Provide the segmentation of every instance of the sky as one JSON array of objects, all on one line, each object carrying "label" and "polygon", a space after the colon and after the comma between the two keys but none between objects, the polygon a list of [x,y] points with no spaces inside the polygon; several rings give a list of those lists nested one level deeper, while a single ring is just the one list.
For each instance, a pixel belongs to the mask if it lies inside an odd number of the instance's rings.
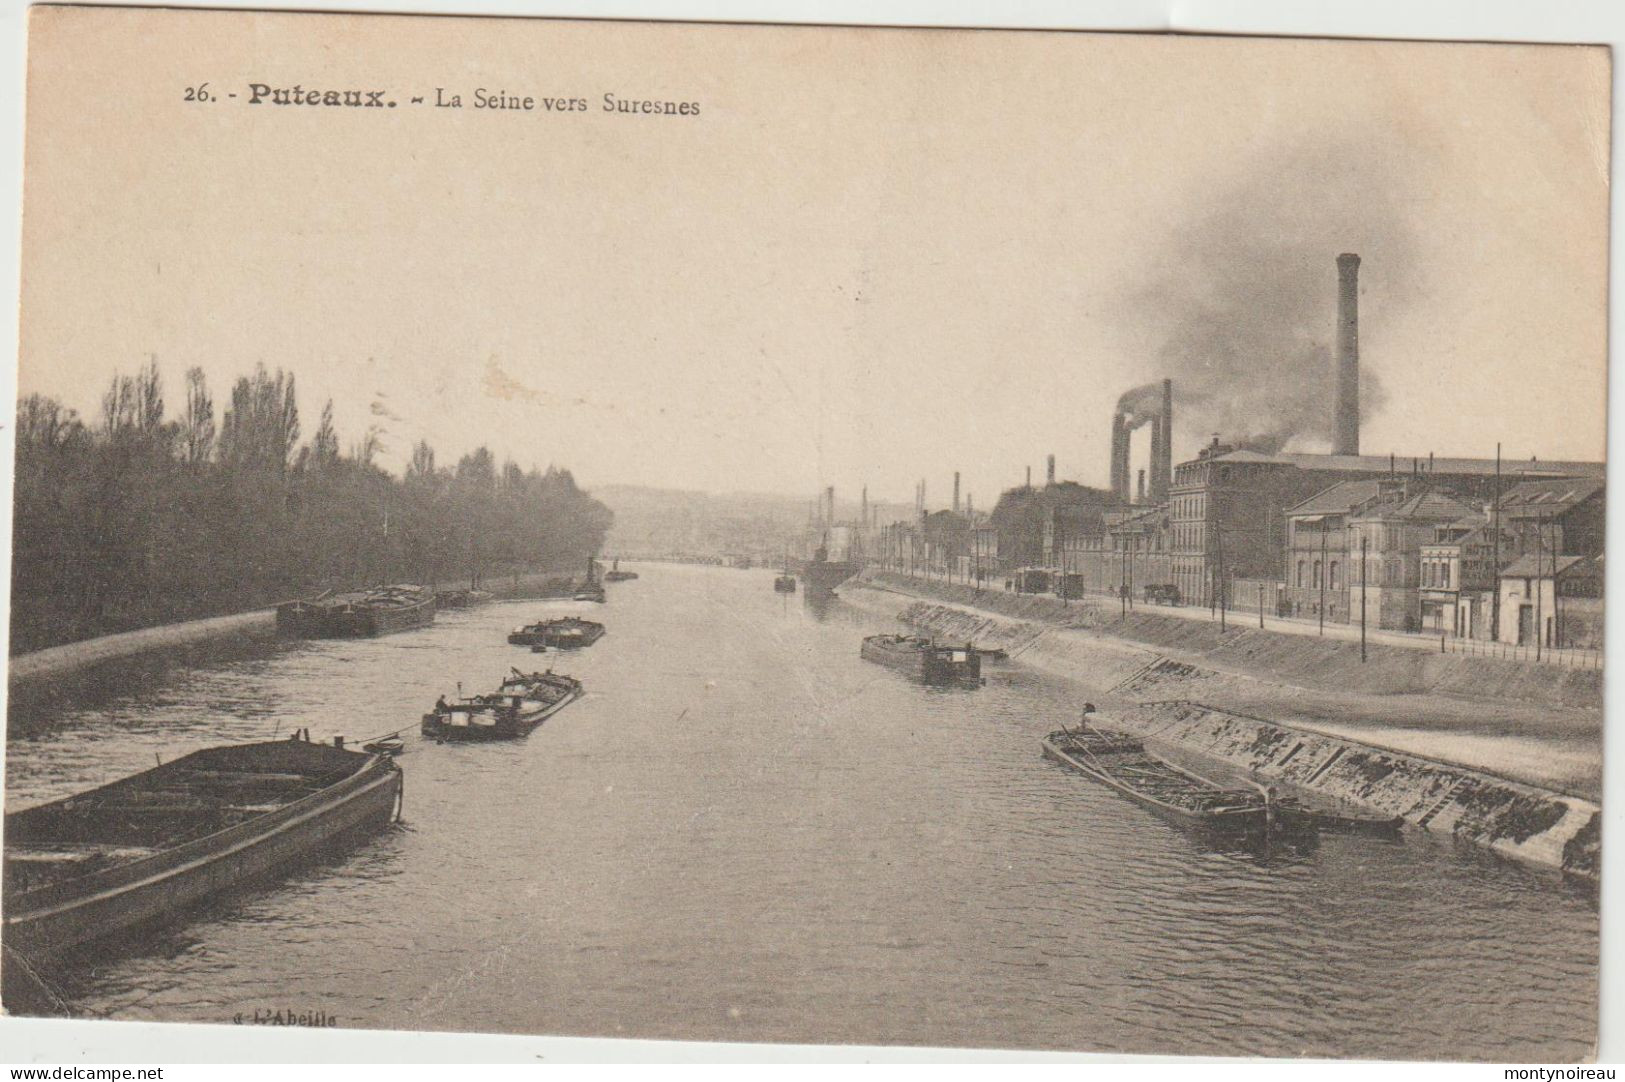
[{"label": "sky", "polygon": [[[1175,378],[1177,460],[1210,440],[1269,436],[1296,450],[1326,448],[1321,388],[1334,338],[1338,252],[1361,254],[1362,450],[1414,454],[1602,459],[1605,428],[1608,58],[1604,49],[975,31],[913,31],[56,9],[32,16],[19,393],[48,393],[90,416],[110,376],[157,359],[175,412],[186,368],[203,367],[221,404],[233,379],[261,363],[295,373],[307,437],[330,396],[344,443],[380,427],[388,466],[399,469],[420,437],[447,463],[481,443],[525,465],[565,465],[583,482],[810,495],[826,484],[907,504],[920,477],[934,506],[948,501],[955,469],[980,507],[1054,453],[1061,478],[1105,485],[1112,409],[1124,390],[1167,376]],[[387,88],[395,110],[246,105],[253,84]],[[697,117],[605,113],[603,95],[699,103]],[[538,98],[536,111],[472,109],[476,87]],[[547,113],[540,97],[584,98],[585,112]],[[433,108],[437,86],[462,97],[463,110]],[[182,91],[207,79],[212,102],[185,102]],[[1143,465],[1149,427],[1136,434],[1135,466]]]}]

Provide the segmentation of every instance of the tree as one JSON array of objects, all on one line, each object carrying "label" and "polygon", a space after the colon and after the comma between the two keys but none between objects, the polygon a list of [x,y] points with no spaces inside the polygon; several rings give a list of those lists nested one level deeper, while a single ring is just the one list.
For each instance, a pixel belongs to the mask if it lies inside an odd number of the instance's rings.
[{"label": "tree", "polygon": [[273,378],[261,364],[252,378],[240,378],[233,387],[231,407],[225,413],[220,439],[221,461],[237,469],[262,470],[285,474],[300,432],[294,378],[279,369]]},{"label": "tree", "polygon": [[193,367],[186,372],[186,409],[181,421],[179,443],[182,461],[191,466],[199,466],[209,461],[213,453],[217,433],[212,396],[208,389],[205,376],[201,368]]},{"label": "tree", "polygon": [[309,458],[313,468],[324,469],[332,467],[339,460],[339,441],[334,424],[333,415],[333,403],[330,397],[325,404],[320,417],[318,428],[311,441]]}]

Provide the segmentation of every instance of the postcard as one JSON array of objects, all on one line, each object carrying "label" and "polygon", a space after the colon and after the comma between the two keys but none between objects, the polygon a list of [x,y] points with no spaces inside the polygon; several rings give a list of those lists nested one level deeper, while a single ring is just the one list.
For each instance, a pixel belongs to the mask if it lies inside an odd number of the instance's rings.
[{"label": "postcard", "polygon": [[1606,47],[41,6],[29,18],[4,844],[3,1007],[13,1015],[285,1027],[1200,1055],[1566,1062],[1592,1058],[1598,1034],[1611,55]]}]

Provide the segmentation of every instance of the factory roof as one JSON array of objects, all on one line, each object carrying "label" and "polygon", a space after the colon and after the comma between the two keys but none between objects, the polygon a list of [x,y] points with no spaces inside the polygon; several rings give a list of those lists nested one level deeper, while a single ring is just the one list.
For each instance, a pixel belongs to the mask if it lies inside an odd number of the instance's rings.
[{"label": "factory roof", "polygon": [[1502,494],[1501,507],[1504,513],[1517,517],[1536,515],[1543,517],[1560,514],[1592,497],[1603,489],[1603,482],[1595,480],[1561,480],[1548,479],[1521,483]]},{"label": "factory roof", "polygon": [[[1285,465],[1307,470],[1345,471],[1355,473],[1386,474],[1392,469],[1397,475],[1409,475],[1419,468],[1423,477],[1433,474],[1460,475],[1494,475],[1497,464],[1494,458],[1434,458],[1430,466],[1427,458],[1393,457],[1386,455],[1349,455],[1277,452],[1269,453],[1247,450],[1235,450],[1212,456],[1210,460],[1223,463],[1266,464]],[[1530,459],[1526,460],[1501,460],[1500,469],[1504,477],[1513,478],[1543,475],[1549,478],[1571,477],[1601,479],[1605,473],[1605,463]]]},{"label": "factory roof", "polygon": [[[1551,578],[1554,558],[1550,555],[1527,554],[1515,560],[1500,572],[1502,578]],[[1557,556],[1555,560],[1559,576],[1566,574],[1575,566],[1585,561],[1586,557],[1576,556]]]},{"label": "factory roof", "polygon": [[1428,519],[1447,522],[1455,521],[1471,513],[1471,508],[1444,491],[1429,490],[1413,496],[1392,508],[1373,508],[1365,512],[1365,516],[1419,519]]},{"label": "factory roof", "polygon": [[1377,480],[1357,480],[1337,483],[1319,492],[1287,510],[1287,515],[1295,517],[1309,515],[1346,514],[1377,497],[1381,488]]}]

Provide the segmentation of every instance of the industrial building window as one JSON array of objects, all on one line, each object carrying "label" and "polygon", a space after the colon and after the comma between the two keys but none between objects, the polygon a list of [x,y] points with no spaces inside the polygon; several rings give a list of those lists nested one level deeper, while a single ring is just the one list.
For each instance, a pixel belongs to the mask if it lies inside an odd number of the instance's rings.
[{"label": "industrial building window", "polygon": [[1336,590],[1339,586],[1338,577],[1339,569],[1339,565],[1337,561],[1331,561],[1329,565],[1329,587]]},{"label": "industrial building window", "polygon": [[1322,584],[1322,570],[1321,561],[1315,560],[1313,567],[1313,584],[1318,589]]},{"label": "industrial building window", "polygon": [[1450,589],[1450,564],[1448,562],[1440,564],[1441,580],[1441,584],[1443,588]]},{"label": "industrial building window", "polygon": [[1301,560],[1297,562],[1296,586],[1300,588],[1305,586],[1305,562]]}]

